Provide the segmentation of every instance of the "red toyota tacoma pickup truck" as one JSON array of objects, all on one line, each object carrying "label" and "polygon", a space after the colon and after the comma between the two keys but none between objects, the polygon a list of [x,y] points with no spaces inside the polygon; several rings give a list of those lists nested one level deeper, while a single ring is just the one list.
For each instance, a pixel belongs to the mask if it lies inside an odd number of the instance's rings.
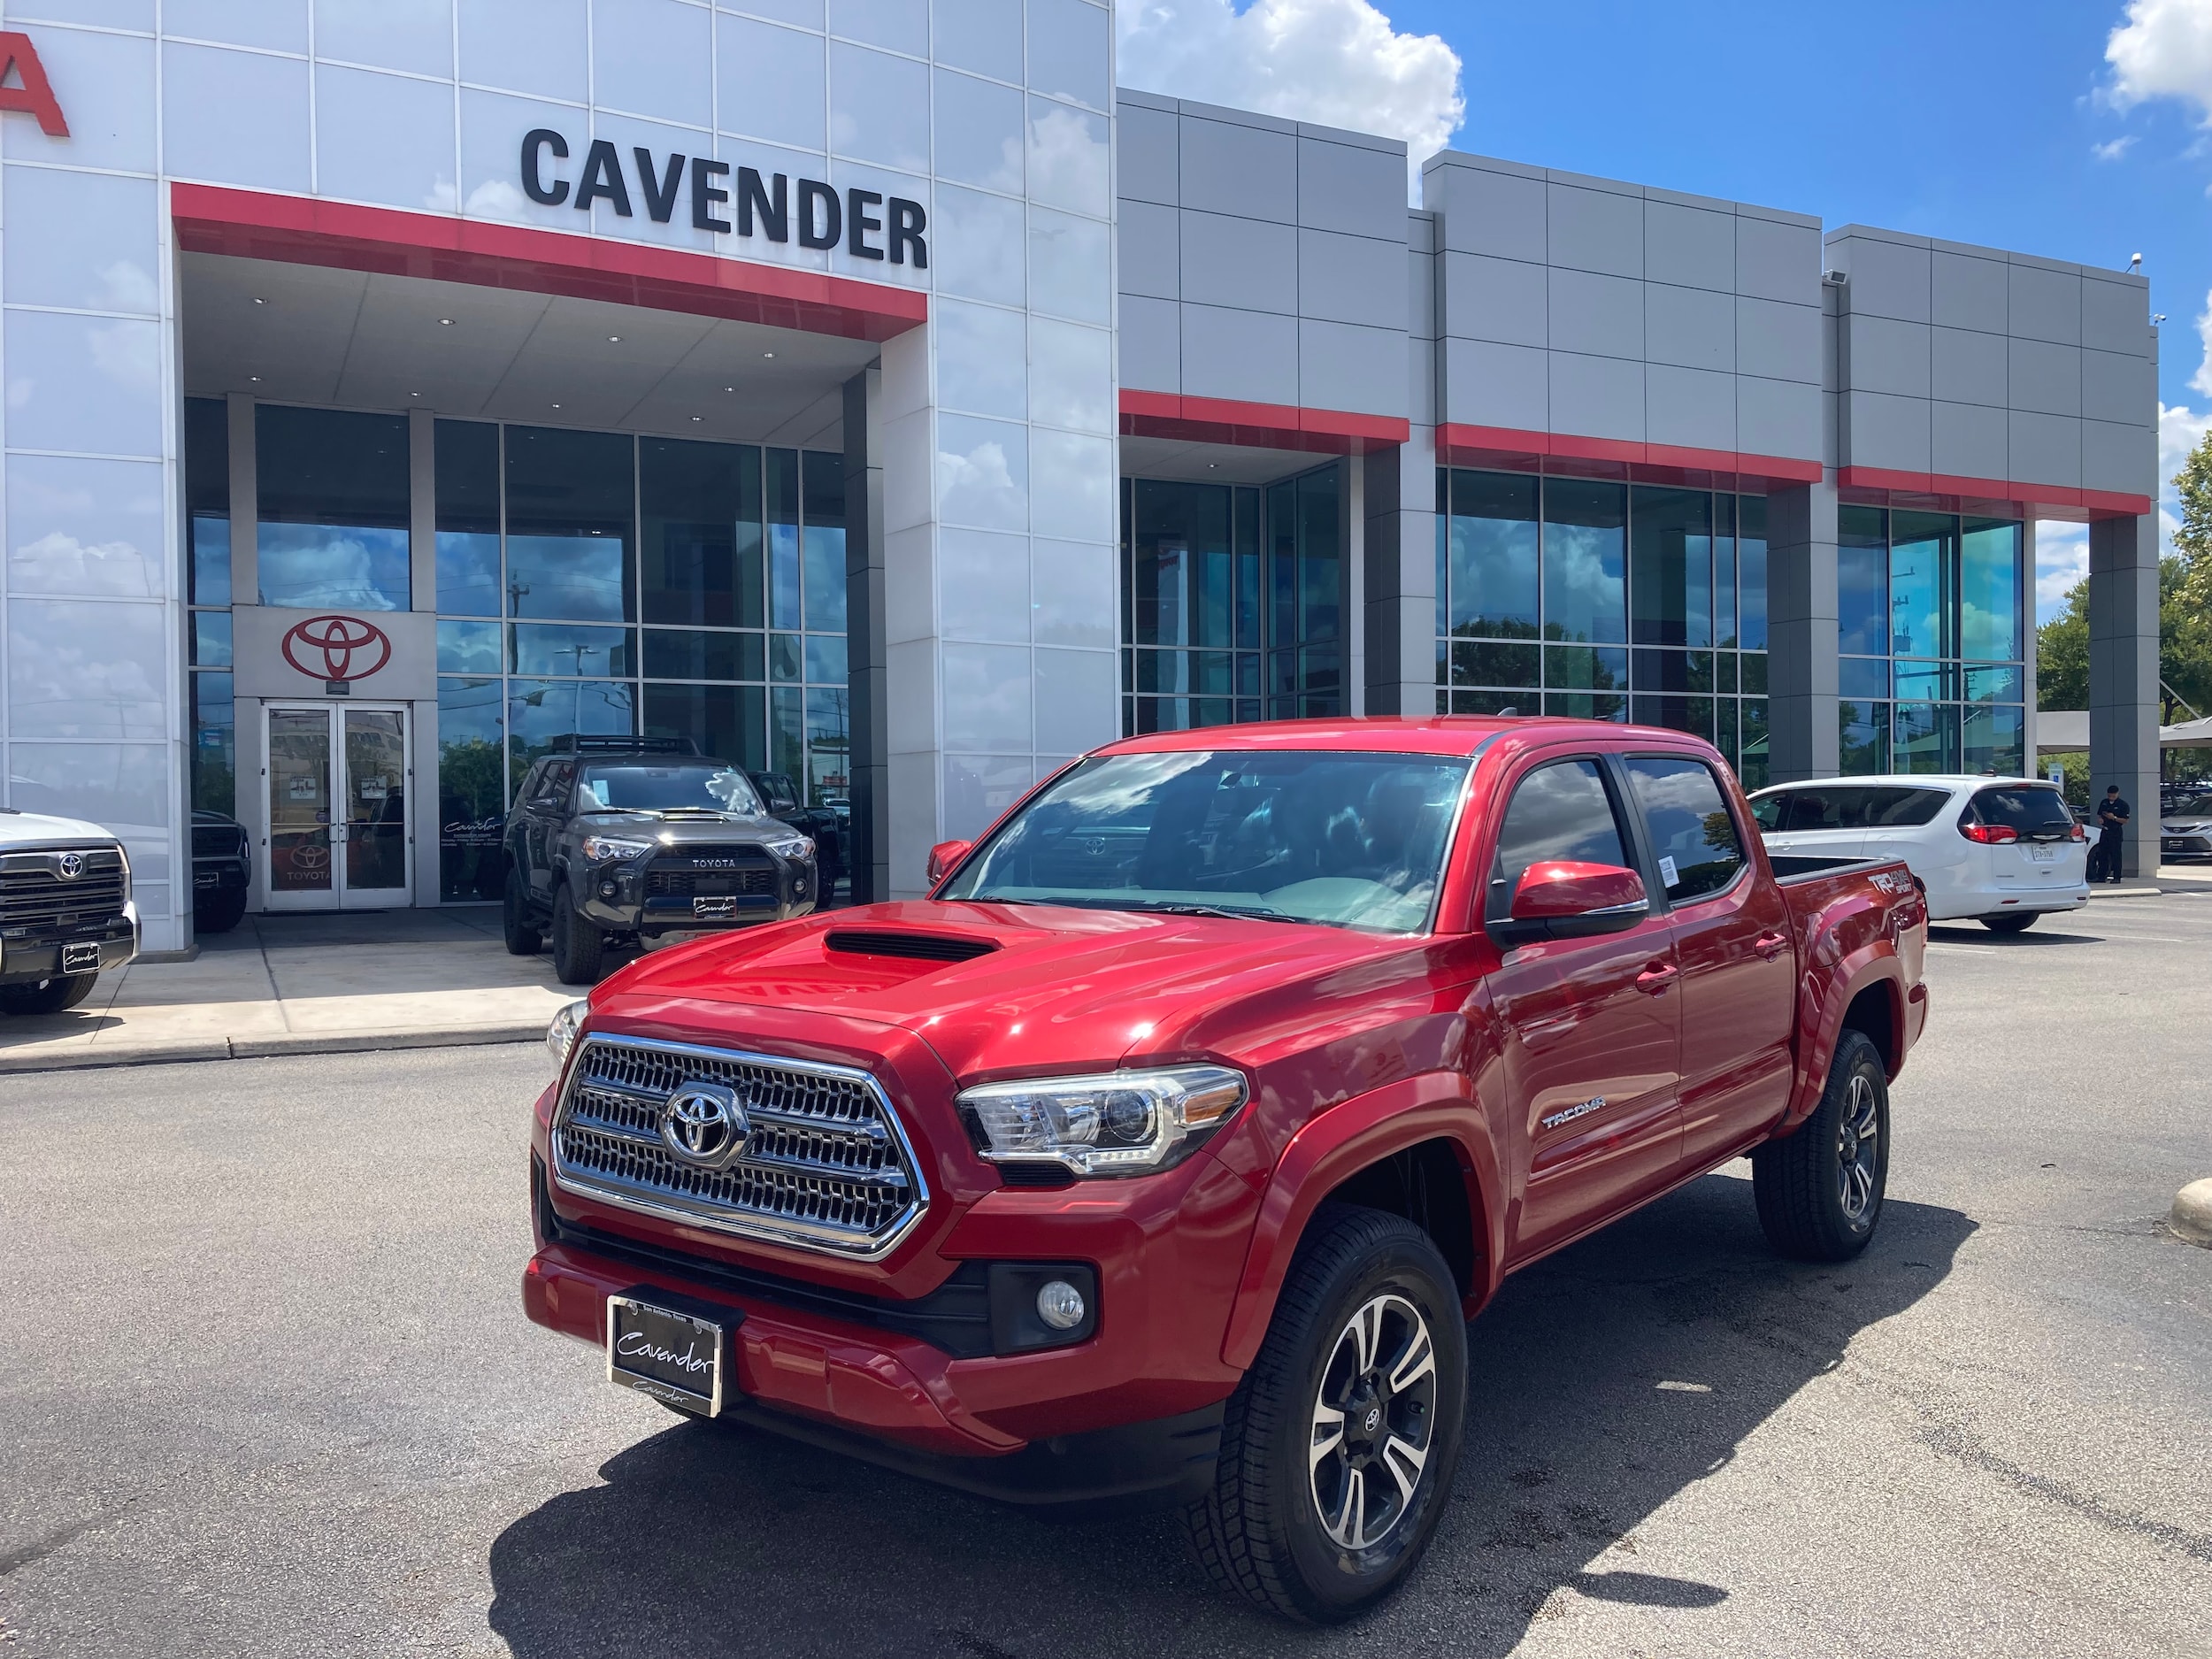
[{"label": "red toyota tacoma pickup truck", "polygon": [[1834,1262],[1863,1248],[1881,1216],[1889,1143],[1887,1087],[1924,1023],[1925,904],[1901,863],[1769,859],[1740,790],[1711,747],[1678,733],[1579,720],[1297,721],[1140,737],[1106,746],[1041,784],[979,841],[935,850],[931,897],[818,915],[657,953],[619,972],[553,1024],[560,1073],[537,1102],[530,1176],[537,1248],[523,1279],[528,1317],[598,1346],[611,1378],[684,1411],[739,1420],[1016,1502],[1179,1501],[1195,1551],[1223,1585],[1294,1619],[1335,1620],[1384,1595],[1420,1556],[1444,1509],[1463,1435],[1467,1324],[1512,1272],[1730,1159],[1750,1154],[1760,1222],[1785,1256]]}]

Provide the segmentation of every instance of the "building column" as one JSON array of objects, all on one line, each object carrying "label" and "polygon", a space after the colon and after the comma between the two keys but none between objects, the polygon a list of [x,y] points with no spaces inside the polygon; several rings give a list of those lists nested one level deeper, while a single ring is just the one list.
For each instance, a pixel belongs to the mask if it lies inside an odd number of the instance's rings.
[{"label": "building column", "polygon": [[2151,873],[2156,869],[2160,808],[2157,684],[2160,640],[2158,536],[2154,517],[2097,519],[2090,526],[2089,783],[2093,803],[2116,782],[2133,810],[2123,843],[2122,872],[2129,877]]},{"label": "building column", "polygon": [[1837,493],[1833,483],[1823,482],[1772,490],[1767,497],[1768,547],[1770,782],[1778,783],[1834,776],[1839,767],[1839,614],[1837,565]]},{"label": "building column", "polygon": [[1369,452],[1356,462],[1363,481],[1365,712],[1424,717],[1434,714],[1436,471],[1433,426],[1416,426],[1409,442]]},{"label": "building column", "polygon": [[872,366],[844,383],[843,412],[850,755],[849,770],[850,843],[845,850],[854,903],[873,902],[889,896],[889,833],[886,713],[884,482],[881,419],[882,370]]}]

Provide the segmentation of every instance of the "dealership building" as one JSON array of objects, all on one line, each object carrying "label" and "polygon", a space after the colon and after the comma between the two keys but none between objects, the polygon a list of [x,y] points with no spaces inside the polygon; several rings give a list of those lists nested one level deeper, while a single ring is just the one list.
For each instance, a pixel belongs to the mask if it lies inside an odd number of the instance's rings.
[{"label": "dealership building", "polygon": [[2139,803],[2156,800],[2156,338],[2140,276],[1448,151],[1409,172],[1399,142],[1116,88],[1110,12],[1078,0],[7,0],[0,51],[0,380],[4,382],[6,803],[100,820],[127,841],[150,950],[189,944],[195,811],[236,818],[254,845],[255,909],[430,906],[497,896],[499,824],[529,761],[569,733],[680,736],[850,810],[861,896],[917,892],[930,843],[974,833],[1041,775],[1118,733],[1318,714],[1560,712],[1658,723],[1710,737],[1750,784],[1850,771],[2019,771],[2034,751],[2034,522],[2086,521],[2093,560],[2093,764]]}]

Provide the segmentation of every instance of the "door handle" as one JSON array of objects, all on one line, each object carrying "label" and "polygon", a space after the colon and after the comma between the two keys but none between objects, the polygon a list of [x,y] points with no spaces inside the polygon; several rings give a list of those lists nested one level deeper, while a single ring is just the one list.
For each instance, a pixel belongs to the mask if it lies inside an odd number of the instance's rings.
[{"label": "door handle", "polygon": [[1789,938],[1782,933],[1770,933],[1759,936],[1754,942],[1753,949],[1763,958],[1770,961],[1776,958],[1790,943]]},{"label": "door handle", "polygon": [[1660,995],[1668,989],[1678,977],[1678,971],[1672,964],[1655,960],[1636,976],[1635,983],[1637,989],[1649,995]]}]

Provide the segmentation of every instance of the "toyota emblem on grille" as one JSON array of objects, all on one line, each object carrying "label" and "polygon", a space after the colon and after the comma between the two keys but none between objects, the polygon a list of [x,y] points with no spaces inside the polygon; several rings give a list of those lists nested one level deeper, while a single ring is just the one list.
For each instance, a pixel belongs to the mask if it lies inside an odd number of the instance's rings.
[{"label": "toyota emblem on grille", "polygon": [[719,1168],[741,1152],[751,1131],[748,1114],[733,1089],[710,1082],[687,1082],[671,1094],[661,1110],[659,1127],[662,1139],[673,1153],[687,1162],[706,1168]]},{"label": "toyota emblem on grille", "polygon": [[85,861],[81,854],[72,851],[61,854],[57,862],[58,873],[62,879],[73,880],[81,877],[85,867]]}]

